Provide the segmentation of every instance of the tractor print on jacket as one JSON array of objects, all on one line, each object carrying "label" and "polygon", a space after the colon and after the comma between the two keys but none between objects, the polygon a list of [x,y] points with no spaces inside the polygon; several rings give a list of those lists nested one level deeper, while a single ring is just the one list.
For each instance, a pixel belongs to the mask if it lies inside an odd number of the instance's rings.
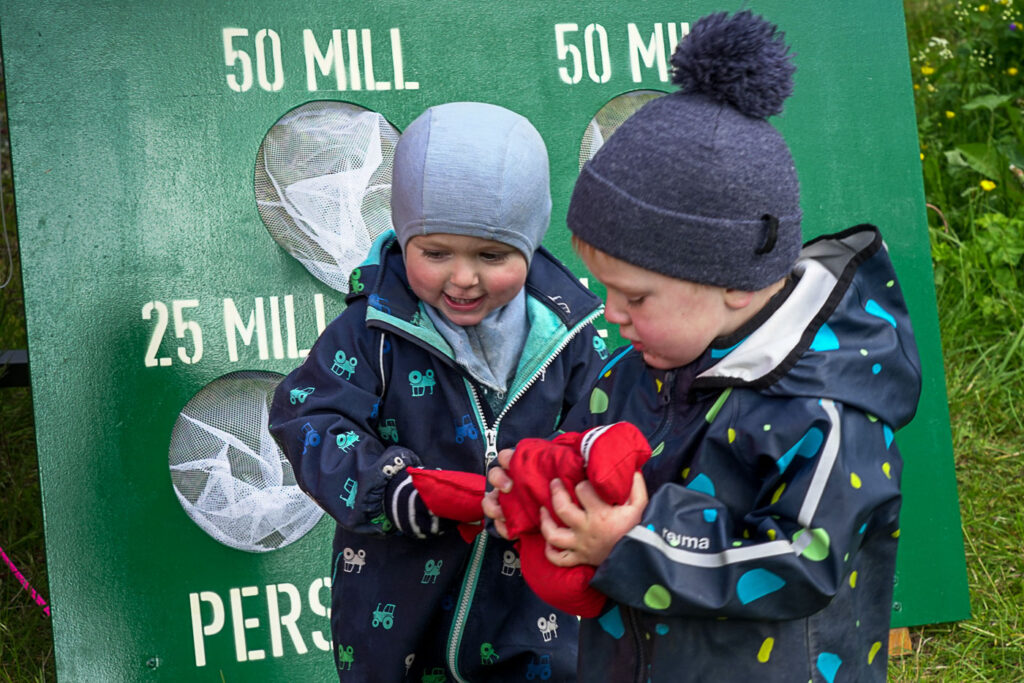
[{"label": "tractor print on jacket", "polygon": [[547,618],[543,617],[538,618],[537,622],[538,630],[540,631],[544,641],[547,642],[552,640],[552,638],[557,638],[557,631],[558,627],[557,620],[557,616],[555,613],[551,613]]},{"label": "tractor print on jacket", "polygon": [[441,568],[443,564],[443,560],[436,560],[431,559],[426,562],[423,576],[421,580],[421,584],[436,583],[437,578],[440,574]]},{"label": "tractor print on jacket", "polygon": [[382,440],[390,440],[396,443],[400,442],[396,422],[394,418],[386,418],[383,423],[378,426],[378,432]]},{"label": "tractor print on jacket", "polygon": [[424,396],[428,389],[432,396],[436,383],[433,370],[428,369],[424,372],[414,370],[409,373],[408,378],[411,388],[412,397],[417,397]]},{"label": "tractor print on jacket", "polygon": [[337,435],[336,439],[337,447],[346,453],[360,440],[358,435],[353,431],[349,431],[341,434]]},{"label": "tractor print on jacket", "polygon": [[361,573],[362,569],[365,564],[366,553],[364,549],[354,550],[350,547],[345,547],[343,553],[344,562],[343,567],[343,571],[347,573]]},{"label": "tractor print on jacket", "polygon": [[495,651],[492,644],[488,642],[481,643],[480,649],[481,663],[484,664],[493,664],[498,661],[499,657]]},{"label": "tractor print on jacket", "polygon": [[290,403],[293,405],[304,403],[307,397],[315,391],[315,387],[310,386],[305,388],[296,388],[291,390],[289,396]]},{"label": "tractor print on jacket", "polygon": [[503,565],[501,571],[502,575],[509,576],[514,576],[517,572],[521,574],[521,563],[520,559],[514,551],[510,549],[503,552]]},{"label": "tractor print on jacket", "polygon": [[382,607],[382,603],[378,603],[377,608],[373,611],[372,618],[372,625],[375,629],[382,626],[385,630],[390,630],[394,624],[394,614],[396,605],[392,603],[388,603]]},{"label": "tractor print on jacket", "polygon": [[334,358],[334,362],[331,368],[332,372],[340,377],[344,374],[345,378],[350,380],[358,364],[358,358],[354,357],[348,357],[343,349],[339,349],[336,353]]},{"label": "tractor print on jacket", "polygon": [[352,293],[360,293],[364,290],[365,286],[361,281],[362,273],[361,268],[356,268],[350,273],[349,282],[349,288]]},{"label": "tractor print on jacket", "polygon": [[338,645],[338,670],[351,670],[352,663],[354,662],[353,650],[353,646],[344,646]]},{"label": "tractor print on jacket", "polygon": [[321,438],[319,434],[311,424],[307,422],[302,427],[303,435],[299,438],[303,443],[302,455],[306,454],[309,446],[317,446],[321,443]]},{"label": "tractor print on jacket", "polygon": [[461,444],[467,437],[472,440],[479,438],[479,432],[470,415],[466,414],[459,420],[455,420],[455,442]]}]

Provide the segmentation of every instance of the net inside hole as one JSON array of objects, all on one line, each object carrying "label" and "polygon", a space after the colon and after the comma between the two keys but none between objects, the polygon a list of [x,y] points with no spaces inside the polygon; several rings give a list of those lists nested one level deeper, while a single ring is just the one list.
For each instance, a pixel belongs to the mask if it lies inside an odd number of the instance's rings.
[{"label": "net inside hole", "polygon": [[349,273],[364,260],[375,238],[390,228],[390,195],[394,150],[400,134],[382,115],[350,103],[316,100],[289,111],[269,130],[258,151],[254,179],[257,205],[261,218],[274,240],[323,283],[340,292],[347,293]]},{"label": "net inside hole", "polygon": [[268,432],[268,414],[273,392],[283,376],[267,372],[237,372],[220,377],[204,387],[184,406],[173,428],[169,450],[169,461],[172,483],[178,500],[190,518],[216,540],[233,548],[253,552],[266,552],[286,546],[305,535],[324,513],[297,485],[291,465]]},{"label": "net inside hole", "polygon": [[638,90],[621,94],[612,99],[599,110],[587,125],[581,144],[579,155],[579,167],[582,168],[584,164],[592,158],[604,143],[624,121],[641,107],[649,101],[666,94],[660,91],[646,90]]}]

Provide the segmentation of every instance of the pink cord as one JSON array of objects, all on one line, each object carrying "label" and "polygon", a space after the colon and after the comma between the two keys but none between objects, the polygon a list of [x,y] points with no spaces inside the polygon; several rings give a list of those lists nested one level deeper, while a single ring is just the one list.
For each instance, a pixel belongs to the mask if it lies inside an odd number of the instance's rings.
[{"label": "pink cord", "polygon": [[50,608],[45,599],[38,593],[21,573],[6,554],[0,546],[0,554],[4,561],[21,584],[24,589],[30,592],[34,600],[43,610],[46,616],[50,616]]}]

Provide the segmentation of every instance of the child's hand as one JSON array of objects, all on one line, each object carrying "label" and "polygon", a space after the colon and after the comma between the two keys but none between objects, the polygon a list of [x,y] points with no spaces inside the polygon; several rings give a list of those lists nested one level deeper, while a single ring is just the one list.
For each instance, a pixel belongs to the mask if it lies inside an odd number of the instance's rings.
[{"label": "child's hand", "polygon": [[488,481],[494,488],[486,493],[482,502],[482,508],[485,515],[493,520],[495,529],[501,536],[507,539],[508,534],[504,516],[498,498],[499,494],[511,490],[513,483],[505,471],[514,453],[514,449],[503,449],[497,455],[498,465],[490,469],[487,476]]},{"label": "child's hand", "polygon": [[600,498],[587,480],[576,485],[575,490],[580,506],[575,504],[563,484],[558,479],[551,481],[552,505],[554,511],[566,526],[560,526],[545,507],[541,509],[541,532],[547,542],[546,555],[549,561],[556,566],[567,567],[583,564],[600,565],[607,557],[618,540],[641,521],[643,512],[648,502],[648,495],[642,474],[636,472],[629,497],[623,505],[609,505]]},{"label": "child's hand", "polygon": [[487,474],[487,478],[490,484],[496,489],[502,492],[507,492],[512,489],[513,482],[504,469],[508,467],[515,450],[511,448],[500,450],[497,456],[498,465],[490,469]]}]

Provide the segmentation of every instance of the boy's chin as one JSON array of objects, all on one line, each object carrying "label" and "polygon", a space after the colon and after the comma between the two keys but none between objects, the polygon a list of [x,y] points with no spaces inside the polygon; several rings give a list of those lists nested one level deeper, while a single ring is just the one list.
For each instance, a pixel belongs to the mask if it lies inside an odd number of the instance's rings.
[{"label": "boy's chin", "polygon": [[654,369],[666,371],[682,367],[686,363],[681,363],[652,354],[645,350],[641,352],[644,361],[647,366]]}]

